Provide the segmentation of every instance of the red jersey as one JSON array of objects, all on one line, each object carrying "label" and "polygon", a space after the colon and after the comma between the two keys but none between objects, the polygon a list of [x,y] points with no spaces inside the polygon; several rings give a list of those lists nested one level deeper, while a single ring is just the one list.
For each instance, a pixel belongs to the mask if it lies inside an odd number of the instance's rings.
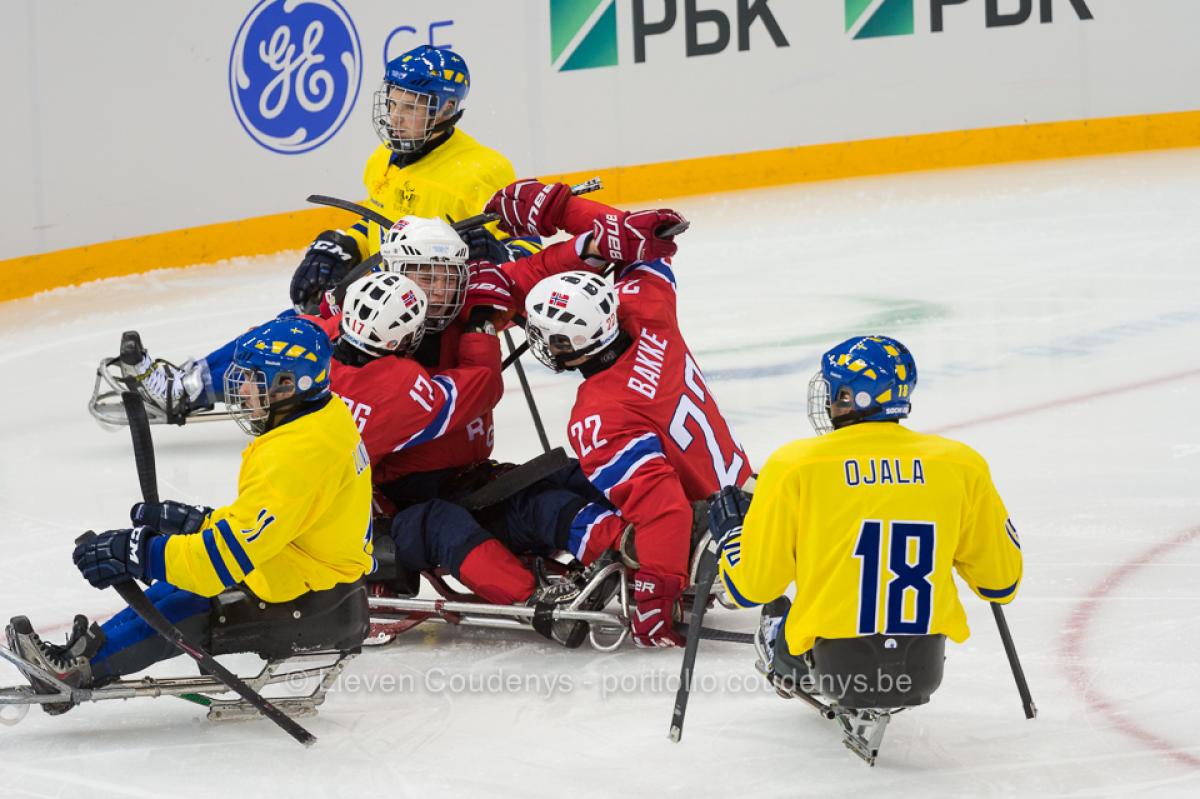
[{"label": "red jersey", "polygon": [[[348,403],[372,461],[374,482],[380,485],[410,474],[471,466],[490,457],[494,442],[493,410],[502,397],[504,388],[498,338],[490,334],[464,334],[461,322],[455,322],[442,332],[438,365],[427,369],[411,358],[382,357],[356,368],[334,360],[331,370],[331,389]],[[513,281],[514,299],[523,307],[525,294],[544,277],[570,270],[590,268],[576,255],[574,241],[567,241],[499,268]],[[335,340],[340,333],[340,314],[326,319],[313,319]]]},{"label": "red jersey", "polygon": [[[486,459],[492,451],[493,436],[491,412],[503,394],[498,337],[480,333],[463,334],[459,324],[453,324],[442,333],[440,367],[430,370],[408,357],[382,356],[357,367],[332,360],[330,378],[332,391],[347,404],[359,429],[372,464],[374,483],[385,483],[409,473],[464,467]],[[335,340],[340,333],[340,315],[317,322]]]},{"label": "red jersey", "polygon": [[706,498],[726,485],[743,485],[752,472],[747,456],[722,415],[678,327],[674,275],[668,261],[659,261],[632,264],[617,275],[616,286],[619,298],[618,317],[621,327],[632,339],[632,344],[612,366],[586,379],[579,388],[569,424],[569,435],[587,478],[617,506],[624,521],[634,524],[638,557],[642,566],[664,573],[687,577],[692,514],[690,502]]}]

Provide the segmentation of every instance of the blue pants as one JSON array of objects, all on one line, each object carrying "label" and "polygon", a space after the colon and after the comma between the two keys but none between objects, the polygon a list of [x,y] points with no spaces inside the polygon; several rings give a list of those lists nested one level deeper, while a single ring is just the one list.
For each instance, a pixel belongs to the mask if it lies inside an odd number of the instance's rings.
[{"label": "blue pants", "polygon": [[[467,554],[489,538],[496,538],[512,552],[548,556],[566,547],[572,524],[578,514],[595,501],[611,508],[604,496],[586,479],[577,463],[573,462],[557,473],[516,493],[496,506],[473,513],[458,505],[440,498],[430,498],[411,505],[395,515],[390,531],[396,545],[397,562],[409,570],[420,571],[441,567],[458,577],[460,567]],[[423,489],[431,497],[438,497],[447,479],[446,473],[429,473],[407,476],[389,485],[389,497],[407,496],[414,501]]]},{"label": "blue pants", "polygon": [[[155,663],[179,655],[179,649],[161,637],[131,608],[126,608],[101,625],[106,637],[104,645],[90,661],[97,684],[122,676],[138,672]],[[211,600],[178,588],[164,581],[159,581],[146,590],[146,596],[159,611],[191,640],[204,643],[208,639]]]}]

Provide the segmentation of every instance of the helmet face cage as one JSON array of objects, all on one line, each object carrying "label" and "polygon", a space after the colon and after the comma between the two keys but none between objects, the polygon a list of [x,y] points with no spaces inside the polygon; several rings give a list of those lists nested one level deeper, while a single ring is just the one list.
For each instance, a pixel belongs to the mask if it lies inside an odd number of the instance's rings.
[{"label": "helmet face cage", "polygon": [[612,286],[599,276],[584,272],[565,272],[545,279],[538,283],[526,298],[527,335],[532,350],[539,361],[556,371],[564,371],[567,362],[595,353],[611,344],[620,333],[617,296]]},{"label": "helmet face cage", "polygon": [[807,409],[808,417],[813,428],[818,435],[823,435],[830,432],[834,429],[832,424],[830,402],[831,404],[830,386],[822,371],[818,370],[809,381],[807,396]]},{"label": "helmet face cage", "polygon": [[380,139],[393,150],[404,153],[416,151],[427,142],[433,130],[440,108],[438,97],[433,94],[411,90],[385,80],[374,95],[372,120],[376,132]]},{"label": "helmet face cage", "polygon": [[530,319],[526,327],[526,335],[530,350],[536,359],[544,365],[556,372],[561,372],[566,370],[565,362],[577,357],[567,337],[560,334],[548,334]]},{"label": "helmet face cage", "polygon": [[465,263],[456,260],[434,259],[426,261],[413,261],[402,258],[385,258],[384,265],[390,271],[408,277],[425,293],[428,303],[425,319],[425,331],[435,333],[444,330],[460,313],[465,302],[468,279],[468,271]]},{"label": "helmet face cage", "polygon": [[243,366],[235,363],[230,365],[224,376],[225,403],[228,411],[242,429],[251,436],[259,436],[267,431],[270,414],[270,396],[265,373],[261,370]]},{"label": "helmet face cage", "polygon": [[411,281],[401,275],[389,272],[373,273],[354,283],[348,292],[340,326],[341,334],[349,344],[370,355],[409,354],[418,348],[424,336],[427,300],[423,291]]}]

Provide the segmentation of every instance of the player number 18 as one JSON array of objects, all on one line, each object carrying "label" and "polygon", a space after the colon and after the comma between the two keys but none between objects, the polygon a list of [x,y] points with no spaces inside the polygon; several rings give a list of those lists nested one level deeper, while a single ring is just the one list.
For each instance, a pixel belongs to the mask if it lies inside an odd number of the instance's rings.
[{"label": "player number 18", "polygon": [[[853,556],[861,560],[860,590],[858,620],[858,634],[919,635],[928,634],[932,611],[933,587],[929,577],[933,570],[935,554],[936,527],[932,522],[888,521],[887,565],[892,576],[887,582],[885,594],[885,625],[882,631],[878,629],[880,573],[885,541],[883,535],[884,521],[867,520],[862,523]],[[906,618],[905,606],[908,596],[913,596],[913,618]]]}]

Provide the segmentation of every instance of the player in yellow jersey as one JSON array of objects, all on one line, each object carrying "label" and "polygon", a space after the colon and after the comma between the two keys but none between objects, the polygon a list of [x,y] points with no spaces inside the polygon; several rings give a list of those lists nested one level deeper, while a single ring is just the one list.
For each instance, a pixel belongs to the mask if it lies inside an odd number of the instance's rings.
[{"label": "player in yellow jersey", "polygon": [[[363,178],[368,197],[364,204],[393,220],[409,215],[457,221],[481,213],[490,196],[516,179],[510,160],[457,128],[470,87],[470,76],[464,58],[449,50],[422,45],[387,63],[383,83],[373,98],[373,125],[382,142],[368,159]],[[323,231],[312,244],[292,279],[291,298],[296,307],[312,306],[356,264],[378,251],[385,231],[365,217],[346,230]],[[472,258],[501,263],[539,250],[536,239],[511,239],[500,245],[490,230],[478,229],[467,236]]]},{"label": "player in yellow jersey", "polygon": [[[348,407],[330,392],[329,381],[331,345],[325,333],[307,319],[276,319],[241,336],[225,382],[225,401],[235,418],[255,438],[244,451],[236,500],[215,510],[175,502],[139,503],[130,511],[134,528],[107,531],[76,547],[72,558],[84,577],[98,589],[132,577],[153,585],[146,593],[165,617],[195,641],[207,642],[213,623],[213,598],[234,587],[250,594],[252,606],[269,615],[273,606],[324,593],[331,597],[361,591],[364,606],[366,594],[356,583],[372,569],[370,463]],[[76,687],[95,687],[179,653],[129,609],[100,626],[78,615],[70,638],[64,646],[43,643],[25,617],[15,617],[7,628],[9,646],[26,660]],[[70,704],[44,705],[51,714],[69,709]]]},{"label": "player in yellow jersey", "polygon": [[[918,645],[927,653],[937,651],[947,637],[961,644],[970,634],[952,574],[955,570],[978,596],[989,602],[1008,603],[1015,597],[1023,573],[1019,541],[983,458],[963,443],[910,430],[898,422],[909,414],[911,394],[917,383],[916,361],[901,343],[881,335],[851,338],[825,353],[809,390],[809,416],[821,436],[788,443],[773,454],[761,472],[743,526],[741,497],[728,488],[713,504],[714,534],[721,536],[720,573],[729,597],[744,607],[768,603],[760,636],[761,667],[772,678],[803,676],[813,663],[814,643],[852,638],[890,651]],[[797,587],[793,604],[781,597],[792,582]],[[940,656],[936,656],[936,681],[940,681]],[[773,641],[782,619],[783,634]]]},{"label": "player in yellow jersey", "polygon": [[[369,197],[363,202],[394,221],[410,215],[456,221],[481,213],[492,195],[515,180],[514,170],[507,158],[456,128],[471,84],[466,62],[453,51],[422,45],[387,63],[384,80],[373,101],[373,124],[382,141],[368,159],[363,179]],[[125,376],[137,379],[152,422],[182,424],[191,413],[211,410],[220,399],[221,381],[233,352],[234,341],[227,342],[205,356],[189,360],[180,366],[149,356],[139,340],[122,340],[120,354]],[[313,241],[293,276],[289,293],[293,306],[282,313],[289,316],[297,310],[316,313],[327,290],[337,285],[355,265],[379,251],[386,231],[364,217],[345,230],[325,230]],[[537,237],[496,239],[494,224],[462,232],[470,261],[508,262],[540,251],[540,241]],[[465,272],[447,292],[461,295],[466,289]],[[446,322],[455,314],[440,315],[431,307],[429,322]],[[110,424],[95,407],[102,398],[92,395],[93,414]]]}]

